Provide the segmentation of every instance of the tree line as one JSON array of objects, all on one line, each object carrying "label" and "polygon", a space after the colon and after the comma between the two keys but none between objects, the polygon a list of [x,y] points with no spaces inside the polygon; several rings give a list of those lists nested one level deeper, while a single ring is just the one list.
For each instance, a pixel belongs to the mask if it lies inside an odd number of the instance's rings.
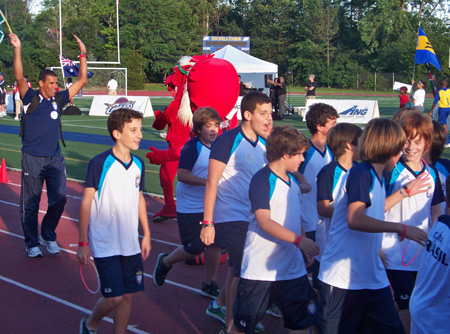
[{"label": "tree line", "polygon": [[[314,73],[318,79],[319,85],[340,88],[356,88],[355,76],[361,72],[392,72],[412,77],[419,22],[427,35],[440,61],[443,70],[440,74],[432,67],[438,78],[449,76],[450,21],[438,18],[441,0],[227,0],[120,0],[119,17],[121,56],[121,67],[128,67],[129,89],[142,89],[145,82],[162,82],[183,55],[202,54],[202,36],[250,36],[252,55],[279,65],[279,74],[284,75],[291,69],[294,84],[304,84],[309,73]],[[42,0],[42,11],[35,15],[31,14],[30,7],[36,4],[37,0],[0,0],[0,8],[6,16],[13,30],[22,40],[23,48],[24,70],[32,78],[36,78],[40,70],[48,66],[59,66],[59,13],[58,0]],[[105,61],[117,59],[116,0],[62,0],[63,56],[73,59],[77,58],[77,49],[73,34],[79,36],[88,48],[88,60]],[[5,72],[8,79],[12,80],[12,66],[13,50],[6,35],[0,47],[0,71]],[[415,70],[416,76],[423,78],[428,70],[426,65],[418,65]],[[7,34],[6,25],[2,24],[3,31]]]}]

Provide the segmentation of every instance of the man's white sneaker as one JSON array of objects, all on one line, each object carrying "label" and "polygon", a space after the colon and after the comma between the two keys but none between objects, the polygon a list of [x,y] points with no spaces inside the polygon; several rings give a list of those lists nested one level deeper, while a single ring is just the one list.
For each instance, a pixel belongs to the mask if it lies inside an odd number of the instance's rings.
[{"label": "man's white sneaker", "polygon": [[449,143],[445,145],[445,148],[449,148],[450,147],[450,143]]},{"label": "man's white sneaker", "polygon": [[47,249],[48,252],[52,254],[58,254],[60,251],[60,249],[56,241],[47,241],[43,239],[41,235],[39,237],[40,244],[46,245]]},{"label": "man's white sneaker", "polygon": [[28,248],[26,248],[26,252],[29,257],[31,258],[42,257],[43,255],[38,246],[34,247]]},{"label": "man's white sneaker", "polygon": [[17,121],[18,120],[20,119],[16,116],[16,117],[13,119]]}]

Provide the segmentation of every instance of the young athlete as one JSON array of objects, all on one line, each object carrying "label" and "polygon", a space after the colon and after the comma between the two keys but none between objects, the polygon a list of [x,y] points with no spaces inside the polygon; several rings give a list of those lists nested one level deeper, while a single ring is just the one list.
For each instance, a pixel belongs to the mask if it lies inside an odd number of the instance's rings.
[{"label": "young athlete", "polygon": [[321,259],[319,278],[321,282],[321,289],[319,309],[320,320],[319,325],[319,333],[344,333],[348,334],[365,333],[405,333],[393,301],[385,269],[379,256],[383,232],[397,233],[401,240],[407,238],[424,245],[427,236],[425,232],[414,226],[384,221],[385,203],[385,188],[382,174],[384,170],[391,170],[397,163],[406,140],[405,134],[400,126],[391,120],[383,119],[373,119],[366,126],[361,137],[360,155],[362,162],[351,168],[342,195],[336,202],[330,227],[328,242]]},{"label": "young athlete", "polygon": [[[80,212],[79,243],[77,259],[80,264],[88,265],[91,249],[100,278],[102,297],[98,300],[91,314],[83,319],[80,324],[80,334],[95,333],[101,319],[114,310],[114,333],[126,333],[132,305],[132,294],[144,289],[143,261],[150,255],[150,233],[145,202],[143,195],[144,185],[144,163],[142,159],[130,153],[131,150],[137,150],[142,136],[142,120],[143,116],[140,112],[128,109],[117,109],[108,116],[108,130],[115,143],[111,149],[93,158],[89,164]],[[138,224],[139,220],[143,234],[141,248],[139,244]]]},{"label": "young athlete", "polygon": [[[442,189],[437,170],[423,159],[424,154],[431,146],[433,135],[433,125],[430,117],[421,113],[411,113],[404,116],[399,123],[403,129],[407,138],[401,158],[392,171],[385,173],[387,187],[386,196],[386,220],[420,228],[427,234],[432,224],[442,213],[440,204],[444,199]],[[409,300],[414,286],[415,279],[422,255],[421,247],[417,244],[409,241],[399,241],[396,233],[384,233],[383,238],[382,249],[384,261],[390,283],[394,293],[394,297],[399,309],[399,314],[406,332],[410,332]]]},{"label": "young athlete", "polygon": [[316,233],[316,241],[322,252],[315,259],[320,262],[320,256],[324,251],[327,241],[327,237],[334,208],[338,196],[342,194],[341,190],[344,185],[347,178],[348,172],[354,165],[356,161],[360,159],[359,154],[358,140],[362,133],[361,128],[355,124],[345,123],[340,123],[329,131],[327,137],[327,144],[333,155],[336,159],[321,169],[317,177],[317,208],[319,216]]},{"label": "young athlete", "polygon": [[[310,149],[304,153],[306,160],[302,163],[299,171],[305,177],[306,181],[312,188],[310,192],[301,194],[302,207],[309,209],[301,211],[301,217],[302,225],[307,236],[311,239],[315,241],[316,228],[319,221],[319,216],[317,210],[317,175],[322,168],[333,160],[333,156],[326,144],[328,131],[335,126],[339,116],[336,110],[332,106],[322,103],[312,104],[306,116],[306,122],[309,130],[312,135],[310,139]],[[316,260],[313,265],[307,269],[313,274],[313,284],[316,289],[320,288],[317,278],[319,266]]]},{"label": "young athlete", "polygon": [[[222,120],[215,110],[208,107],[196,109],[193,118],[193,132],[196,137],[187,142],[182,149],[178,169],[178,182],[176,191],[177,197],[177,218],[182,245],[177,248],[169,254],[160,253],[154,269],[153,278],[155,285],[162,286],[169,271],[175,263],[192,259],[203,252],[205,246],[200,239],[201,226],[199,223],[203,221],[203,205],[206,180],[208,173],[208,164],[212,144],[218,136],[219,125]],[[216,298],[220,292],[214,280],[219,266],[221,247],[207,247],[205,251],[206,271],[206,281],[202,284],[201,295]]]},{"label": "young athlete", "polygon": [[432,107],[429,113],[430,117],[434,116],[433,115],[433,111],[437,104],[439,108],[438,115],[438,120],[444,127],[447,134],[446,147],[450,147],[450,140],[448,134],[447,118],[450,114],[450,90],[448,87],[448,81],[445,79],[441,79],[441,89],[437,93],[434,99]]},{"label": "young athlete", "polygon": [[302,229],[299,219],[302,210],[299,197],[300,189],[298,181],[291,173],[296,172],[304,158],[303,153],[309,146],[308,139],[291,125],[274,128],[267,142],[266,157],[269,163],[254,175],[250,183],[249,194],[251,206],[250,222],[245,244],[241,273],[234,313],[234,319],[232,333],[254,333],[255,326],[263,317],[268,306],[274,301],[279,307],[283,314],[285,326],[292,333],[309,333],[309,327],[317,324],[316,296],[308,280],[305,264],[300,249],[311,262],[319,251],[319,247],[302,233]]},{"label": "young athlete", "polygon": [[266,164],[265,153],[265,142],[263,138],[267,138],[272,128],[272,107],[270,97],[260,92],[250,92],[243,97],[241,104],[242,124],[238,127],[228,131],[218,137],[211,150],[205,194],[203,227],[201,233],[201,239],[204,244],[224,247],[228,250],[230,270],[225,288],[226,298],[226,317],[228,326],[222,330],[226,332],[231,326],[231,311],[235,298],[240,274],[242,254],[249,221],[250,205],[248,199],[248,193],[250,181],[254,174]]},{"label": "young athlete", "polygon": [[400,88],[400,96],[399,94],[400,104],[399,109],[406,107],[410,107],[411,105],[409,98],[407,94],[407,87],[404,86]]},{"label": "young athlete", "polygon": [[[449,267],[450,259],[450,215],[441,215],[434,224],[429,234],[426,244],[417,276],[415,286],[410,301],[411,321],[411,334],[423,334],[427,333],[440,334],[445,334],[449,333],[450,303],[449,293],[450,289],[450,271]],[[447,194],[446,199],[447,207],[450,207],[450,195]],[[446,188],[450,187],[450,178],[446,179]]]}]

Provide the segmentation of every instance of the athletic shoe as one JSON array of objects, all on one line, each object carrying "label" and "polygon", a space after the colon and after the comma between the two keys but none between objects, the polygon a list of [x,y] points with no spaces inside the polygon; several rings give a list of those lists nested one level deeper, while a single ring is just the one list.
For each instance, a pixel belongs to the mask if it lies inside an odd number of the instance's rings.
[{"label": "athletic shoe", "polygon": [[39,246],[35,246],[37,247],[26,248],[26,252],[29,257],[31,258],[42,257],[43,255],[41,251],[40,250]]},{"label": "athletic shoe", "polygon": [[17,121],[18,120],[20,119],[16,116],[16,117],[13,119]]},{"label": "athletic shoe", "polygon": [[82,334],[95,334],[98,332],[95,330],[91,330],[86,327],[86,324],[87,316],[83,318],[80,323],[80,329],[79,333]]},{"label": "athletic shoe", "polygon": [[266,312],[274,317],[280,318],[283,317],[282,313],[276,304],[275,303],[271,305]]},{"label": "athletic shoe", "polygon": [[155,266],[153,273],[153,281],[156,286],[161,286],[164,284],[167,274],[173,266],[167,267],[163,262],[163,258],[169,255],[165,253],[160,253],[158,256],[156,265]]},{"label": "athletic shoe", "polygon": [[449,148],[450,147],[450,143],[449,143],[445,145],[445,148]]},{"label": "athletic shoe", "polygon": [[260,322],[256,324],[255,328],[255,332],[264,332],[265,330],[264,326],[260,323],[262,322]]},{"label": "athletic shoe", "polygon": [[220,292],[220,290],[217,285],[215,281],[211,281],[210,285],[203,282],[202,285],[200,293],[203,296],[215,299],[217,298]]},{"label": "athletic shoe", "polygon": [[206,314],[220,321],[224,324],[225,324],[226,320],[226,308],[221,306],[217,306],[217,307],[214,306],[215,302],[213,299],[208,307],[206,311]]},{"label": "athletic shoe", "polygon": [[52,254],[58,254],[60,251],[60,249],[56,241],[48,241],[44,240],[42,236],[40,234],[39,238],[39,242],[44,245],[46,245],[47,251]]}]

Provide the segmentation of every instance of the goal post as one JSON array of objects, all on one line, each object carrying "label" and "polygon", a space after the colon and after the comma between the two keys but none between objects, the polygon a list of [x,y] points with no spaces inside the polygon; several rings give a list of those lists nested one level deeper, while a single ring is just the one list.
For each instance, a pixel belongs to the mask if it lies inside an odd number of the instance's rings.
[{"label": "goal post", "polygon": [[[88,79],[87,84],[82,88],[86,89],[104,91],[106,96],[106,86],[112,74],[114,78],[118,83],[118,95],[123,95],[127,96],[128,90],[128,83],[127,68],[113,67],[88,67],[88,71],[93,73],[92,78]],[[61,68],[60,66],[56,67],[49,67],[49,69],[53,71],[57,74],[59,82],[61,82],[65,85],[67,78],[63,78]],[[124,94],[120,94],[120,91],[124,91]],[[74,81],[77,79],[74,77]]]}]

